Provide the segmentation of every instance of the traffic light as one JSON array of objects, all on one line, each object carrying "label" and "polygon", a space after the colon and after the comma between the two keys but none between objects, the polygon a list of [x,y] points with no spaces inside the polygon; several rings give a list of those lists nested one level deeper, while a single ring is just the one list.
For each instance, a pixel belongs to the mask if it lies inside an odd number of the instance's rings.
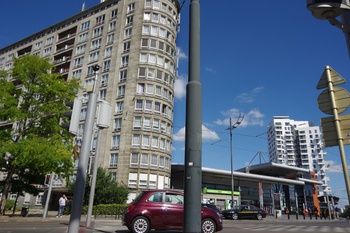
[{"label": "traffic light", "polygon": [[62,125],[62,127],[68,129],[70,133],[74,134],[72,135],[77,135],[80,118],[80,114],[82,106],[82,100],[75,97],[74,102],[66,102],[66,105],[68,109],[68,111],[64,113],[65,118],[66,117],[65,121]]},{"label": "traffic light", "polygon": [[49,185],[50,183],[50,181],[51,175],[47,175],[45,176],[44,185]]}]

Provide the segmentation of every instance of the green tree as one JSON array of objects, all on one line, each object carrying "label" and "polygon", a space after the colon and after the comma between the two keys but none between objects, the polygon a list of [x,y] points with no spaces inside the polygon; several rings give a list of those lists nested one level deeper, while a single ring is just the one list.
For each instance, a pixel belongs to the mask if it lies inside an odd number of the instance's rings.
[{"label": "green tree", "polygon": [[[67,178],[72,169],[72,142],[73,138],[65,128],[64,130],[60,124],[68,120],[64,115],[68,108],[65,103],[73,100],[79,87],[79,83],[75,79],[68,81],[64,80],[60,74],[55,73],[53,65],[46,59],[31,55],[27,55],[21,58],[15,58],[12,69],[8,72],[0,71],[0,155],[3,155],[0,164],[2,170],[8,172],[2,187],[2,195],[0,205],[0,214],[4,214],[4,210],[8,193],[11,192],[11,185],[14,179],[20,177],[24,177],[28,174],[35,176],[41,175],[44,180],[44,175],[53,171],[57,174],[64,173]],[[34,181],[31,179],[27,180],[23,179],[27,182]]]},{"label": "green tree", "polygon": [[[129,192],[128,188],[124,185],[120,185],[112,179],[112,175],[105,168],[99,167],[97,171],[95,188],[94,201],[94,205],[105,204],[125,204],[128,196]],[[91,189],[90,181],[88,178],[86,181],[84,199],[84,205],[89,205],[90,188]],[[72,182],[69,187],[69,192],[72,194],[74,191],[75,182]]]}]

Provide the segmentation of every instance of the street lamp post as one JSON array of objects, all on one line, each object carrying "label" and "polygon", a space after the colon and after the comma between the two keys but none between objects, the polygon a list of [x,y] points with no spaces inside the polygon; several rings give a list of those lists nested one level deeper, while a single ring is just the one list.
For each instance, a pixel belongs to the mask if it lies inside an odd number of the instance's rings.
[{"label": "street lamp post", "polygon": [[232,125],[232,121],[230,116],[230,127],[227,129],[230,130],[230,154],[231,172],[231,208],[233,208],[234,204],[234,186],[233,169],[233,156],[232,137],[232,133],[233,129],[237,128],[241,123],[243,121],[244,115],[240,114],[236,122]]}]

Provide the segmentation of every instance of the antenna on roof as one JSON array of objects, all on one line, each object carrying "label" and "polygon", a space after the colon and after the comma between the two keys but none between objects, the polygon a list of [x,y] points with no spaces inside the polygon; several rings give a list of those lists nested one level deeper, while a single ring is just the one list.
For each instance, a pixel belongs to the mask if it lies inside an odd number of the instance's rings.
[{"label": "antenna on roof", "polygon": [[82,7],[81,11],[84,11],[85,9],[85,1],[82,5]]}]

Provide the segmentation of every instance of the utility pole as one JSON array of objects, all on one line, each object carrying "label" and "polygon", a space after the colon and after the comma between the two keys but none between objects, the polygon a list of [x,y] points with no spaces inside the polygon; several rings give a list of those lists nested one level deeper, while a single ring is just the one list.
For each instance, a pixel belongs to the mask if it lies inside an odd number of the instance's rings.
[{"label": "utility pole", "polygon": [[88,163],[93,132],[94,123],[95,119],[96,112],[97,100],[96,88],[98,77],[98,71],[100,68],[97,64],[93,68],[95,74],[95,78],[93,86],[91,91],[89,95],[89,102],[88,102],[86,118],[84,128],[84,132],[82,140],[81,152],[79,158],[77,174],[76,178],[76,182],[74,190],[74,194],[72,204],[72,209],[69,222],[68,233],[78,233],[80,224],[82,208],[83,204],[87,171]]}]

